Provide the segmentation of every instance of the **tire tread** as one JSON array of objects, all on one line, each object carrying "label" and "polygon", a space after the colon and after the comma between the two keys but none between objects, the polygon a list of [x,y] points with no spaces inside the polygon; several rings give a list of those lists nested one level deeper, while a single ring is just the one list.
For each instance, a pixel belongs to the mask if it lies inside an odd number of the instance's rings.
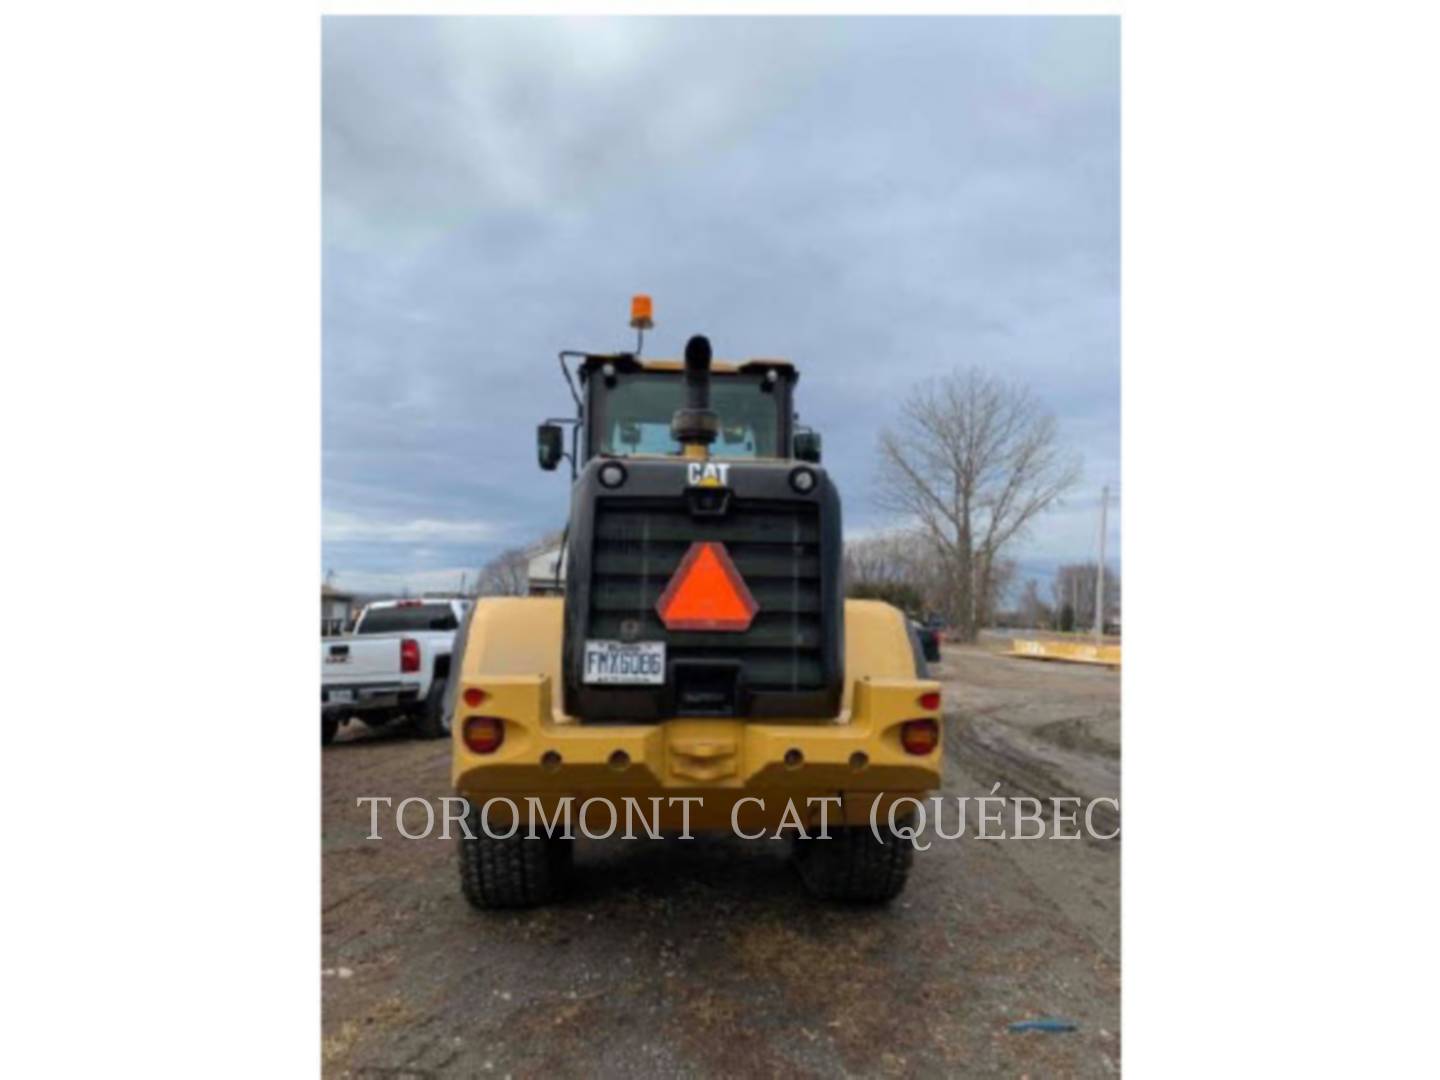
[{"label": "tire tread", "polygon": [[803,883],[808,891],[819,899],[857,903],[884,903],[894,899],[904,890],[913,861],[914,849],[911,843],[882,830],[883,842],[878,842],[868,828],[848,826],[830,830],[830,839],[811,839],[797,841],[796,862]]},{"label": "tire tread", "polygon": [[535,907],[551,902],[559,896],[573,857],[573,841],[546,835],[528,839],[523,828],[512,837],[500,839],[485,835],[480,826],[478,814],[472,809],[466,819],[473,837],[460,836],[459,867],[462,891],[473,907],[484,909]]}]

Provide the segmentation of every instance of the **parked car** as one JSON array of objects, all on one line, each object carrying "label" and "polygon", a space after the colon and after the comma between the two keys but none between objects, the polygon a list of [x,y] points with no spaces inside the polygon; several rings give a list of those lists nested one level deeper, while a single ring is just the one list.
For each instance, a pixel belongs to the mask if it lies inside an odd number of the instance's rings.
[{"label": "parked car", "polygon": [[455,636],[472,603],[462,599],[408,599],[375,602],[364,608],[349,635],[321,640],[322,744],[331,742],[342,724],[357,718],[369,726],[380,727],[399,719],[412,719],[421,737],[440,738],[448,734],[445,697]]},{"label": "parked car", "polygon": [[920,642],[923,654],[927,662],[939,662],[941,658],[941,630],[928,621],[924,623],[911,619],[911,624]]}]

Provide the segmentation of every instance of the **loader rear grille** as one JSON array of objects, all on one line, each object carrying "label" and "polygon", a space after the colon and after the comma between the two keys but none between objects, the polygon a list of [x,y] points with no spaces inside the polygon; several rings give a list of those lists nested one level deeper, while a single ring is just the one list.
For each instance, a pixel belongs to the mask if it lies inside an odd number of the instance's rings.
[{"label": "loader rear grille", "polygon": [[[791,692],[821,690],[826,684],[822,646],[822,585],[819,508],[812,502],[735,500],[724,518],[693,517],[679,499],[601,499],[597,505],[587,636],[599,639],[665,641],[668,661],[702,660],[738,662],[747,690]],[[747,632],[668,631],[656,613],[656,604],[692,542],[709,540],[722,542],[759,608]]]}]

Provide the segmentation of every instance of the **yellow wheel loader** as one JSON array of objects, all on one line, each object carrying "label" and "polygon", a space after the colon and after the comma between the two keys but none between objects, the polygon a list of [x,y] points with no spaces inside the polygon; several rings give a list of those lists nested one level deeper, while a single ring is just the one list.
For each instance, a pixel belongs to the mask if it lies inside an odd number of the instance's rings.
[{"label": "yellow wheel loader", "polygon": [[480,599],[461,631],[452,662],[450,700],[454,788],[469,804],[458,855],[463,893],[478,908],[529,906],[555,898],[571,870],[574,836],[690,836],[702,829],[793,840],[801,880],[816,897],[865,902],[884,902],[902,891],[914,852],[904,833],[907,803],[939,786],[942,754],[940,686],[929,678],[917,638],[901,611],[884,603],[843,599],[840,497],[820,463],[820,435],[797,427],[792,395],[799,374],[786,360],[713,361],[707,339],[691,337],[682,362],[639,358],[651,304],[640,296],[632,308],[636,352],[560,353],[577,415],[539,426],[539,466],[550,471],[569,460],[573,492],[558,583],[564,594]]}]

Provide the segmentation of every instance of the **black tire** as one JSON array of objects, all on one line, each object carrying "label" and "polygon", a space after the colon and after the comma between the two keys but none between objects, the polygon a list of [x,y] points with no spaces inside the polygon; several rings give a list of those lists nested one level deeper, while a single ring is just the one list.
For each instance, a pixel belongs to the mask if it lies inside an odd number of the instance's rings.
[{"label": "black tire", "polygon": [[530,840],[523,825],[512,838],[498,839],[487,836],[481,830],[477,812],[472,808],[466,820],[475,839],[467,838],[462,832],[459,842],[459,868],[462,891],[471,905],[478,909],[523,908],[543,905],[559,897],[573,865],[573,840],[542,835]]},{"label": "black tire", "polygon": [[447,737],[449,733],[449,725],[445,707],[448,688],[448,679],[436,677],[433,681],[420,713],[416,716],[416,728],[421,738],[436,739]]},{"label": "black tire", "polygon": [[813,896],[822,900],[875,904],[891,901],[904,890],[913,861],[914,849],[911,843],[893,835],[882,825],[880,832],[884,842],[878,842],[868,827],[841,827],[828,829],[830,839],[813,838],[797,840],[795,850],[796,865],[805,888]]},{"label": "black tire", "polygon": [[339,719],[334,716],[322,716],[322,745],[329,745],[334,739],[338,731],[339,725]]}]

